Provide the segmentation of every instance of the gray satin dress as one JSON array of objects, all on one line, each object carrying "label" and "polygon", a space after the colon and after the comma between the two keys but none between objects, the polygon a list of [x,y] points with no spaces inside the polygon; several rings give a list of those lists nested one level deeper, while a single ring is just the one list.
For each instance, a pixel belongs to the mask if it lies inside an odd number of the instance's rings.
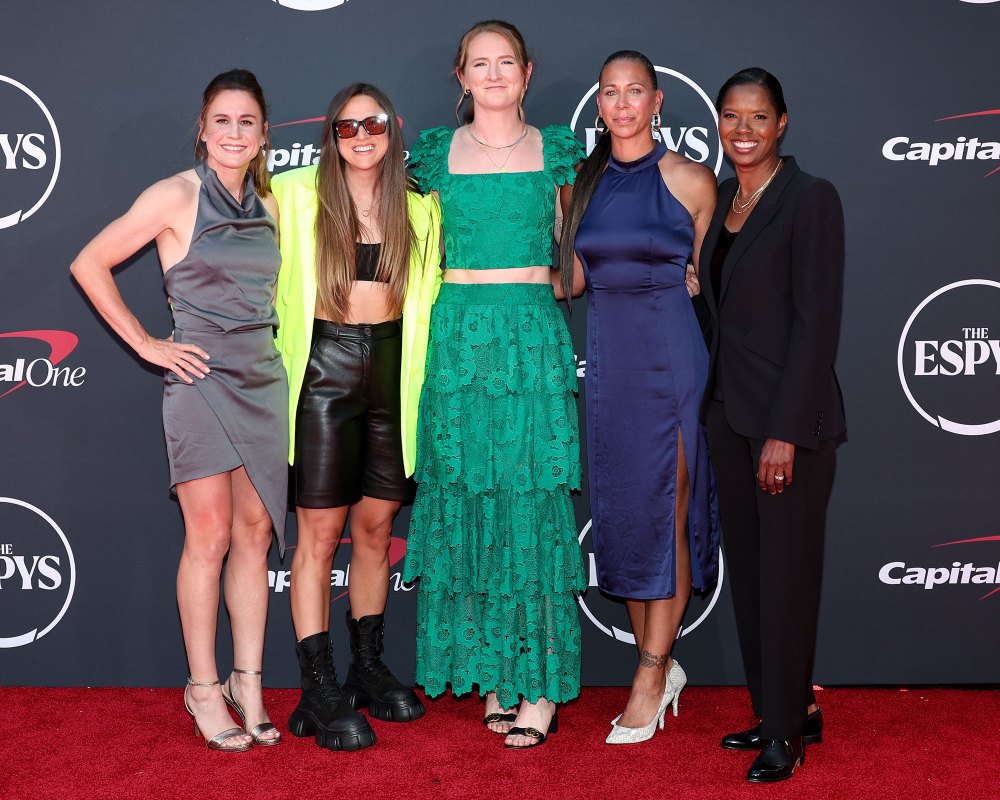
[{"label": "gray satin dress", "polygon": [[164,285],[172,303],[175,341],[196,344],[209,354],[207,376],[188,385],[169,370],[164,375],[163,422],[168,454],[172,489],[179,483],[229,471],[243,465],[270,516],[282,556],[287,502],[288,402],[287,378],[273,336],[279,321],[272,302],[281,259],[276,238],[277,226],[254,190],[248,174],[242,203],[238,203],[204,162],[195,168],[202,182],[195,225],[188,253],[164,274]]}]

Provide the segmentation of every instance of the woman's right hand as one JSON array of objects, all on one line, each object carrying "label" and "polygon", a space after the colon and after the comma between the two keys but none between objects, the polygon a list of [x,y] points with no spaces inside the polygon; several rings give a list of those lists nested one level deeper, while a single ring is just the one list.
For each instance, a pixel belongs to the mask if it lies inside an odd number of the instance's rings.
[{"label": "woman's right hand", "polygon": [[193,383],[192,376],[202,379],[211,371],[205,363],[211,357],[204,350],[193,344],[173,342],[172,335],[166,339],[158,339],[147,336],[144,342],[136,349],[139,356],[151,363],[171,371],[188,384]]}]

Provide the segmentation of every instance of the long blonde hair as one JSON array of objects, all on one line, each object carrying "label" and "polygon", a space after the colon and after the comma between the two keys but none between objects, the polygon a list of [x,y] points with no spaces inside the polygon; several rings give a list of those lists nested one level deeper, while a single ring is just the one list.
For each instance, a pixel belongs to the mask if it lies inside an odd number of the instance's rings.
[{"label": "long blonde hair", "polygon": [[361,95],[372,97],[387,114],[388,149],[380,165],[376,193],[376,203],[382,231],[382,240],[375,278],[387,282],[388,304],[393,318],[401,314],[408,275],[410,249],[414,244],[414,236],[408,215],[407,192],[411,187],[405,171],[402,138],[396,113],[387,96],[375,86],[364,83],[355,83],[343,89],[331,100],[325,122],[317,178],[318,211],[316,221],[316,273],[319,305],[333,321],[344,322],[349,317],[350,291],[356,276],[356,243],[361,239],[362,230],[348,186],[344,161],[338,149],[333,124],[351,98]]}]

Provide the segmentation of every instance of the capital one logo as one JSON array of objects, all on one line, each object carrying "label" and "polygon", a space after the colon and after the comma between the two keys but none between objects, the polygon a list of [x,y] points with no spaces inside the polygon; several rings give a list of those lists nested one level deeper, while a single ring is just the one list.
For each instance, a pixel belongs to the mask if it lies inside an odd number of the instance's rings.
[{"label": "capital one logo", "polygon": [[53,519],[37,507],[16,498],[0,497],[0,648],[13,648],[29,644],[50,632],[64,616],[72,601],[76,575],[75,562],[68,539]]},{"label": "capital one logo", "polygon": [[[624,603],[610,598],[598,590],[595,558],[589,534],[592,526],[592,519],[584,526],[578,538],[584,557],[589,589],[586,596],[577,597],[580,608],[593,625],[610,638],[635,646],[635,635],[627,630],[629,623]],[[692,594],[685,616],[678,634],[678,639],[692,632],[709,617],[718,600],[724,583],[724,569],[723,556],[720,548],[719,557],[718,578],[714,591],[709,595]]]},{"label": "capital one logo", "polygon": [[[711,99],[697,83],[682,73],[665,67],[655,66],[660,87],[664,94],[661,115],[663,125],[660,129],[661,138],[666,146],[696,162],[705,164],[718,175],[722,165],[723,155],[718,135],[718,117]],[[583,130],[588,156],[597,142],[597,132],[593,125],[597,112],[595,96],[600,84],[595,83],[582,98],[573,115],[570,127],[577,133],[579,124]]]},{"label": "capital one logo", "polygon": [[57,128],[50,112],[40,98],[25,85],[4,75],[0,75],[0,174],[0,229],[11,227],[31,217],[47,200],[57,181],[61,156],[61,148]]},{"label": "capital one logo", "polygon": [[294,10],[305,11],[320,11],[330,9],[342,5],[349,0],[272,0],[280,5]]},{"label": "capital one logo", "polygon": [[[341,537],[331,570],[330,585],[337,592],[331,594],[331,602],[335,602],[347,596],[349,583],[351,539],[349,534]],[[387,556],[390,570],[403,560],[407,547],[407,539],[391,536]],[[269,571],[269,586],[277,595],[290,589],[292,574],[290,570]],[[389,574],[390,588],[395,592],[410,592],[414,585],[403,582],[401,571]],[[287,550],[294,550],[297,545],[291,545]]]},{"label": "capital one logo", "polygon": [[0,333],[0,400],[25,386],[36,387],[76,388],[83,385],[86,375],[86,368],[78,366],[65,366],[60,363],[77,347],[78,337],[71,332],[55,330],[32,330]]},{"label": "capital one logo", "polygon": [[929,295],[914,310],[903,329],[898,345],[897,368],[904,393],[913,407],[924,419],[943,430],[960,435],[985,435],[1000,432],[1000,324],[1000,282],[983,279],[971,279],[948,284]]}]

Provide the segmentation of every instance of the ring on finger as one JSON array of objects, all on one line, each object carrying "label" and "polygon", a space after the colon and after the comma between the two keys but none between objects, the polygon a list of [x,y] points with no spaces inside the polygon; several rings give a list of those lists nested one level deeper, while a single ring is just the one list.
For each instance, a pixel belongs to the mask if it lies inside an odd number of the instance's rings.
[{"label": "ring on finger", "polygon": [[785,480],[785,476],[783,475],[775,475],[774,477],[775,481],[783,481]]}]

